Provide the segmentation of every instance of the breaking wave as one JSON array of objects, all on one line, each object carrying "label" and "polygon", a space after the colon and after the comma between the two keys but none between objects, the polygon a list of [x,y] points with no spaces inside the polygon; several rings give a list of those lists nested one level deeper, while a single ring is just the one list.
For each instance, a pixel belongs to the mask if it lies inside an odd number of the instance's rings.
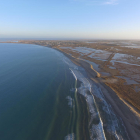
[{"label": "breaking wave", "polygon": [[[97,140],[105,140],[107,139],[105,133],[105,131],[112,135],[117,139],[119,140],[123,140],[122,133],[120,129],[119,122],[118,118],[117,117],[113,111],[111,106],[106,101],[103,94],[102,90],[97,84],[86,77],[81,72],[76,65],[71,62],[67,57],[65,60],[64,58],[64,62],[67,63],[75,79],[75,80],[79,80],[81,82],[81,86],[77,89],[79,94],[83,95],[85,99],[88,106],[88,110],[90,114],[89,129],[90,127],[90,139],[92,140],[96,139]],[[106,121],[103,122],[102,119],[104,116],[101,115],[100,112],[103,111],[106,113]],[[100,101],[101,105],[100,105],[102,109],[99,109],[99,106],[95,98],[96,98]],[[104,130],[104,125],[106,126],[106,130]],[[67,135],[71,138],[70,136],[72,136]]]},{"label": "breaking wave", "polygon": [[74,140],[75,138],[75,136],[73,132],[72,134],[68,134],[65,138],[65,140]]},{"label": "breaking wave", "polygon": [[73,99],[69,96],[66,97],[66,99],[68,100],[68,104],[72,109],[73,103]]}]

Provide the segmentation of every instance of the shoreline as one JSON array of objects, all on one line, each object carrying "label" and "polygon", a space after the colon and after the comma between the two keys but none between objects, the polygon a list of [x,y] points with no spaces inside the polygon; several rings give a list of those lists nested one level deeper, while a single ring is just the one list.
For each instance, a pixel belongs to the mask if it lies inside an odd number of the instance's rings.
[{"label": "shoreline", "polygon": [[[121,118],[123,122],[127,132],[130,139],[135,140],[139,140],[140,136],[140,128],[139,123],[140,125],[139,119],[125,103],[120,98],[114,90],[103,82],[101,78],[98,77],[96,72],[92,70],[94,70],[94,68],[92,69],[90,64],[89,63],[84,61],[71,56],[68,54],[62,51],[57,48],[56,48],[49,46],[45,46],[41,45],[39,46],[48,47],[49,47],[56,50],[61,52],[62,53],[67,57],[74,63],[77,65],[79,65],[84,68],[87,73],[89,78],[93,81],[97,83],[100,88],[104,90],[103,94],[104,94],[106,101],[112,106],[113,110],[117,116],[117,117],[121,117]],[[17,44],[22,43],[20,44],[25,44],[27,43],[23,43],[19,42],[20,43],[15,43]],[[35,45],[39,45],[40,44],[33,44]]]},{"label": "shoreline", "polygon": [[82,66],[80,67],[84,68],[87,73],[89,78],[93,81],[97,83],[98,83],[98,85],[102,90],[106,90],[107,91],[103,92],[105,98],[108,103],[112,105],[113,110],[118,117],[121,117],[122,120],[126,129],[128,135],[130,139],[135,140],[139,140],[140,136],[140,132],[139,134],[140,129],[138,124],[140,123],[139,120],[139,119],[133,111],[128,106],[124,101],[123,99],[120,99],[115,91],[110,87],[105,84],[102,80],[102,78],[98,77],[97,74],[98,72],[94,70],[95,69],[91,67],[89,63],[84,61],[71,56],[68,54],[56,48],[52,48],[54,49],[61,52],[62,53],[67,57],[74,63],[77,65]]}]

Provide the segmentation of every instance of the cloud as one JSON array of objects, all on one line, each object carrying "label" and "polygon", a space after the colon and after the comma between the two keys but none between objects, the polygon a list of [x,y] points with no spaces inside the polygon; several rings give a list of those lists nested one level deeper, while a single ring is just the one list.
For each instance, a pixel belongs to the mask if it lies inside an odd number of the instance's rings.
[{"label": "cloud", "polygon": [[103,3],[105,5],[117,5],[118,4],[118,0],[110,0]]}]

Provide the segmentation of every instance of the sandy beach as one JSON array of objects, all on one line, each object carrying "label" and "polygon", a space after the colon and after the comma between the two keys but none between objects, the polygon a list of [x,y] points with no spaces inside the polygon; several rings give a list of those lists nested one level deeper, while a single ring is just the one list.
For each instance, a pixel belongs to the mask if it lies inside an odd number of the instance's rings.
[{"label": "sandy beach", "polygon": [[[78,65],[79,65],[85,69],[90,79],[97,83],[98,85],[101,89],[102,90],[106,100],[112,107],[117,116],[122,118],[122,120],[126,128],[128,135],[130,139],[131,140],[139,140],[140,136],[140,124],[139,113],[134,113],[134,109],[132,112],[132,108],[134,107],[131,108],[125,104],[124,100],[120,99],[117,95],[115,91],[110,88],[110,87],[105,84],[102,78],[96,76],[98,75],[96,71],[95,71],[91,68],[90,64],[82,60],[78,59],[75,58],[61,51],[64,55],[65,55],[74,63]],[[61,50],[56,49],[59,51]]]},{"label": "sandy beach", "polygon": [[[120,75],[123,76],[127,75],[133,76],[135,81],[139,82],[139,76],[134,76],[132,75],[137,74],[133,71],[127,71],[123,74],[119,71],[123,71],[127,66],[129,70],[133,68],[133,65],[138,71],[139,65],[139,51],[136,50],[138,49],[134,49],[128,48],[120,49],[120,46],[112,45],[111,43],[108,47],[107,44],[100,45],[100,43],[94,43],[95,48],[94,51],[95,57],[89,57],[92,50],[90,50],[91,46],[86,50],[84,52],[78,53],[84,48],[77,48],[75,47],[80,45],[84,46],[86,44],[81,42],[80,43],[75,41],[20,41],[17,43],[32,44],[41,45],[43,46],[50,47],[57,50],[61,52],[67,57],[75,64],[84,68],[88,75],[89,79],[93,81],[101,90],[108,104],[110,104],[117,117],[122,119],[123,122],[130,140],[139,140],[140,136],[140,121],[139,100],[139,96],[140,95],[136,96],[139,91],[138,92],[134,91],[134,88],[139,86],[139,84],[136,85],[133,81],[131,85],[126,85],[125,80],[119,77],[117,79],[116,75]],[[115,55],[115,52],[120,58],[120,54],[123,54],[125,51],[127,55],[134,54],[135,54],[135,56],[132,60],[130,57],[126,57],[128,61],[123,63],[119,63],[120,61],[117,57],[117,61],[113,59]],[[97,63],[102,69],[102,71],[98,70],[99,68],[95,67]],[[130,92],[131,93],[133,93],[130,97],[126,95]],[[133,62],[135,61],[136,62],[135,67],[133,63]],[[92,64],[88,62],[93,62],[94,64],[93,66]],[[68,46],[73,46],[73,48],[72,49]],[[106,55],[103,55],[105,51]],[[130,64],[131,60],[132,62],[130,66]],[[60,48],[64,47],[64,49]],[[96,51],[99,53],[95,53]],[[111,64],[113,63],[114,65]],[[113,68],[116,67],[115,69]],[[132,95],[134,94],[135,96]]]}]

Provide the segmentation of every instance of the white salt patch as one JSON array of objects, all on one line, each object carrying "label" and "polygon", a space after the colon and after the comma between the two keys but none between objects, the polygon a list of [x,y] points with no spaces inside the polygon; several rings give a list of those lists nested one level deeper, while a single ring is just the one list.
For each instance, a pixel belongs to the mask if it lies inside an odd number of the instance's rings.
[{"label": "white salt patch", "polygon": [[112,62],[113,66],[115,62],[124,63],[125,64],[137,66],[140,66],[140,65],[136,63],[139,63],[139,59],[136,59],[134,56],[125,54],[116,53],[110,62]]}]

